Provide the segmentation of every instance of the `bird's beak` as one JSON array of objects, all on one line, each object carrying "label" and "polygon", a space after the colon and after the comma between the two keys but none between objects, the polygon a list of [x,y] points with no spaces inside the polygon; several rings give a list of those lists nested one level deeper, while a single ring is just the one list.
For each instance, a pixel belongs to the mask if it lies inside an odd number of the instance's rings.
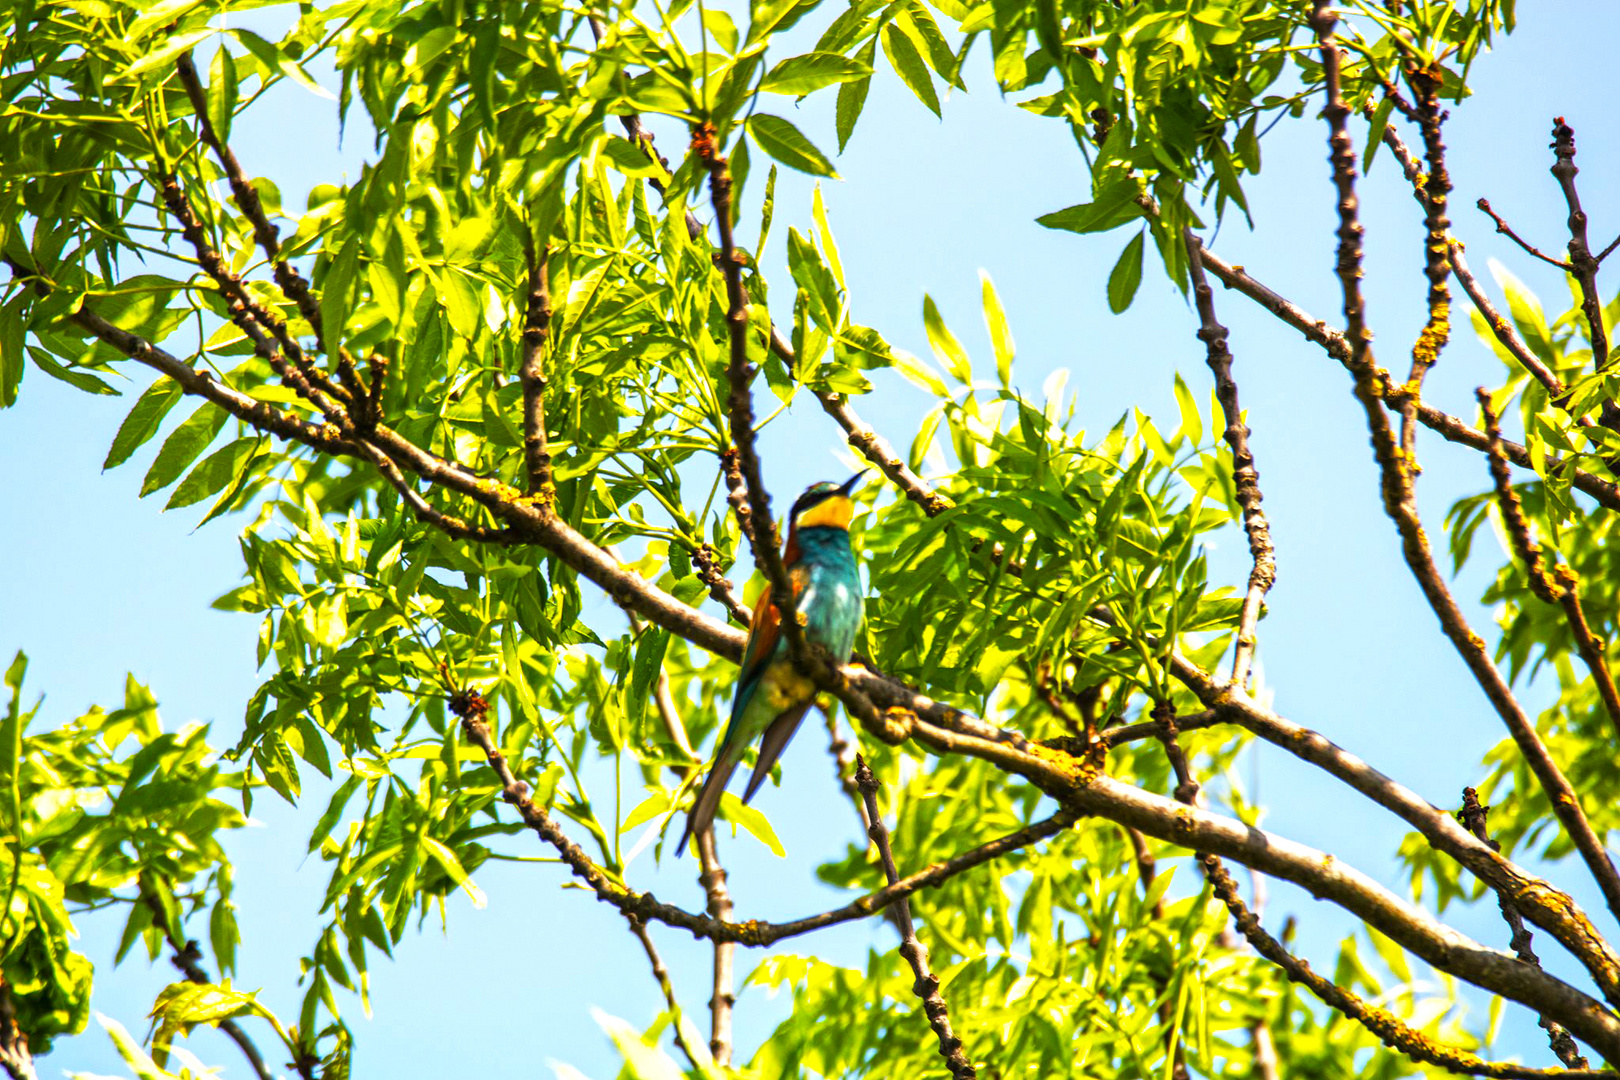
[{"label": "bird's beak", "polygon": [[850,497],[855,487],[873,470],[869,469],[864,469],[853,476],[841,485],[837,490],[846,497]]}]

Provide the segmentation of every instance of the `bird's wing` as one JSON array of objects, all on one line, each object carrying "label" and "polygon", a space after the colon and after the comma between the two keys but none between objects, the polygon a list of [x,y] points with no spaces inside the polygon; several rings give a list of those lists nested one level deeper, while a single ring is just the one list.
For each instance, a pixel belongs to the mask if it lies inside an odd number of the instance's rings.
[{"label": "bird's wing", "polygon": [[812,703],[808,701],[803,704],[790,709],[777,718],[767,729],[762,739],[757,761],[742,798],[744,804],[748,803],[769,775],[772,768],[792,738]]},{"label": "bird's wing", "polygon": [[[780,613],[771,599],[770,591],[767,587],[756,603],[740,668],[738,684],[729,725],[723,742],[728,741],[734,733],[733,729],[775,655],[781,640]],[[789,571],[789,583],[796,601],[803,602],[809,582],[809,573],[804,567],[792,567]]]}]

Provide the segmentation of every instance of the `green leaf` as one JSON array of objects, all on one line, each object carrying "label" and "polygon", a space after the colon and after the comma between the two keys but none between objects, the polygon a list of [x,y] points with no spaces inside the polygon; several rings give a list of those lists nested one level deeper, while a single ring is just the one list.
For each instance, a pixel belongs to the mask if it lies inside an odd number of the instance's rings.
[{"label": "green leaf", "polygon": [[781,164],[812,175],[834,177],[838,176],[829,159],[817,148],[789,121],[767,113],[755,113],[747,120],[747,130],[765,152]]},{"label": "green leaf", "polygon": [[831,85],[856,81],[871,76],[872,69],[869,63],[830,52],[812,52],[792,57],[775,66],[763,79],[759,87],[761,91],[792,96],[801,96]]},{"label": "green leaf", "polygon": [[926,336],[935,355],[958,381],[964,384],[970,383],[972,378],[971,366],[968,356],[958,340],[945,324],[937,306],[930,296],[925,294],[923,311]]},{"label": "green leaf", "polygon": [[666,174],[661,165],[650,157],[636,144],[620,136],[609,136],[602,145],[602,154],[615,169],[632,178],[661,178]]},{"label": "green leaf", "polygon": [[181,474],[203,451],[221,431],[228,417],[225,411],[212,403],[205,403],[181,424],[164,442],[143,480],[140,496],[144,497],[173,483]]},{"label": "green leaf", "polygon": [[1180,414],[1181,430],[1193,446],[1197,446],[1203,442],[1203,427],[1201,414],[1190,390],[1179,373],[1174,377],[1174,393]]},{"label": "green leaf", "polygon": [[210,65],[206,100],[209,119],[220,141],[228,140],[239,96],[239,88],[235,61],[222,44],[216,51]]},{"label": "green leaf", "polygon": [[884,27],[880,35],[885,54],[904,83],[925,106],[937,116],[941,115],[940,104],[927,67],[915,44],[896,24],[891,22]]},{"label": "green leaf", "polygon": [[172,63],[182,54],[218,32],[214,27],[205,27],[174,36],[162,35],[157,38],[158,47],[142,56],[124,71],[124,75],[137,75]]},{"label": "green leaf", "polygon": [[703,10],[702,21],[704,29],[726,53],[733,54],[738,50],[739,34],[731,17],[723,11],[712,7],[707,7]]},{"label": "green leaf", "polygon": [[[870,88],[871,75],[843,83],[840,87],[836,103],[836,128],[840,154],[844,150],[862,111]],[[866,43],[856,55],[856,59],[870,69],[874,62],[877,42],[875,38]]]},{"label": "green leaf", "polygon": [[103,470],[116,467],[126,461],[134,451],[155,435],[163,419],[184,394],[179,384],[162,375],[140,397],[123,422],[103,463]]},{"label": "green leaf", "polygon": [[1039,217],[1038,223],[1049,228],[1065,230],[1083,234],[1109,230],[1139,217],[1141,212],[1134,201],[1141,190],[1140,182],[1133,178],[1127,177],[1118,180],[1104,188],[1094,202],[1074,206]]},{"label": "green leaf", "polygon": [[640,720],[662,667],[663,660],[669,639],[668,631],[650,627],[643,632],[637,643],[632,664],[631,678],[627,692],[625,709],[627,717],[633,726]]},{"label": "green leaf", "polygon": [[327,355],[336,356],[343,339],[343,331],[349,312],[351,288],[357,277],[360,237],[352,234],[328,266],[320,287],[320,307],[322,323],[322,346]]},{"label": "green leaf", "polygon": [[481,909],[486,906],[485,896],[471,878],[453,851],[440,841],[430,836],[425,835],[421,838],[422,846],[431,857],[441,865],[454,883],[465,891],[475,908]]},{"label": "green leaf", "polygon": [[36,366],[53,377],[88,393],[118,396],[119,392],[102,380],[89,372],[62,366],[44,350],[34,346],[29,346],[28,351]]},{"label": "green leaf", "polygon": [[1370,119],[1366,145],[1361,166],[1363,174],[1367,173],[1382,142],[1384,133],[1395,104],[1393,97],[1386,96],[1376,108]]},{"label": "green leaf", "polygon": [[22,316],[22,308],[30,299],[27,290],[22,290],[0,308],[0,408],[9,408],[15,404],[19,387],[24,373],[24,353],[25,329]]},{"label": "green leaf", "polygon": [[1127,244],[1109,277],[1107,292],[1110,309],[1117,315],[1128,308],[1141,282],[1145,241],[1145,230],[1140,232]]},{"label": "green leaf", "polygon": [[1003,388],[1011,388],[1011,370],[1015,348],[1014,343],[1001,302],[989,274],[981,270],[982,302],[986,324],[997,364],[998,376]]},{"label": "green leaf", "polygon": [[752,807],[744,805],[739,797],[727,791],[722,797],[722,813],[725,818],[740,826],[766,845],[769,850],[778,857],[785,857],[785,850],[765,815],[760,811]]},{"label": "green leaf", "polygon": [[173,492],[164,509],[175,509],[194,504],[221,491],[234,479],[260,443],[258,436],[248,436],[236,440],[210,455],[192,470]]}]

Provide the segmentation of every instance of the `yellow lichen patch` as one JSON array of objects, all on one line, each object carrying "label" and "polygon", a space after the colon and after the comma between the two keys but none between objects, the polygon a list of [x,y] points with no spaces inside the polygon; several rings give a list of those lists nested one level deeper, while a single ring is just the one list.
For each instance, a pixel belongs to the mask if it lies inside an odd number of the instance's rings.
[{"label": "yellow lichen patch", "polygon": [[1075,756],[1056,748],[1032,742],[1025,747],[1026,753],[1046,763],[1069,785],[1075,788],[1086,787],[1102,774],[1099,762]]}]

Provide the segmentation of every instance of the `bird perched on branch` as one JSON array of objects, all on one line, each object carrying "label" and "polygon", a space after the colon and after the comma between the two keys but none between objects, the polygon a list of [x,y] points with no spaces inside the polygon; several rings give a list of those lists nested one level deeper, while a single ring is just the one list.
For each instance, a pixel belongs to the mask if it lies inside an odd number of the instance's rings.
[{"label": "bird perched on branch", "polygon": [[[754,607],[731,715],[712,767],[689,814],[686,829],[675,851],[681,854],[690,838],[710,827],[724,791],[746,747],[763,734],[756,765],[742,798],[745,804],[753,797],[790,741],[817,693],[814,683],[794,667],[780,623],[780,615],[768,588]],[[836,665],[848,661],[865,610],[857,566],[847,529],[853,513],[852,491],[864,475],[863,471],[842,484],[823,482],[810,486],[793,505],[783,559],[807,643],[824,648]]]}]

